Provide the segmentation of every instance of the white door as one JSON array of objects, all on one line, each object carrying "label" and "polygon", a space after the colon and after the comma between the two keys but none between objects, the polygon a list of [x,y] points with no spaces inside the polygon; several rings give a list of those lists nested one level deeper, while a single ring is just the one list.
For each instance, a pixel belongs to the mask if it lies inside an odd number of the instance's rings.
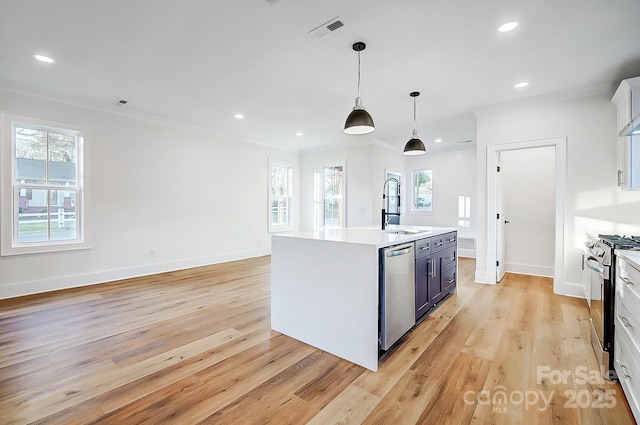
[{"label": "white door", "polygon": [[496,255],[497,259],[496,268],[496,281],[500,282],[504,276],[505,272],[506,258],[506,247],[505,224],[508,223],[505,214],[505,198],[503,192],[503,186],[501,183],[501,173],[500,171],[504,165],[500,159],[498,159],[498,166],[496,170],[496,197],[497,205],[496,209],[497,213],[496,218],[497,221],[496,226]]}]

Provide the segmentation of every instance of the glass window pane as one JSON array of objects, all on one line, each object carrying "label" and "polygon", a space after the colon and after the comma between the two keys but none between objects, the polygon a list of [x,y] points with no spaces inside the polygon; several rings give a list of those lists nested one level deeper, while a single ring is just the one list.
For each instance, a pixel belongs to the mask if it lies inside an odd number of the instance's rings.
[{"label": "glass window pane", "polygon": [[271,186],[272,196],[276,197],[285,195],[286,191],[286,168],[278,166],[272,167],[271,180]]},{"label": "glass window pane", "polygon": [[76,201],[77,197],[75,191],[57,190],[50,190],[50,212],[49,216],[50,234],[51,240],[73,240],[77,238],[76,228]]},{"label": "glass window pane", "polygon": [[17,126],[14,127],[16,156],[16,182],[29,183],[46,183],[46,178],[47,141],[46,131],[36,130]]},{"label": "glass window pane", "polygon": [[47,190],[39,189],[18,189],[19,201],[18,224],[18,242],[42,242],[48,240],[48,219]]},{"label": "glass window pane", "polygon": [[290,224],[289,207],[292,171],[291,167],[286,165],[271,165],[271,182],[270,186],[271,194],[271,212],[270,216],[272,227],[288,227]]},{"label": "glass window pane", "polygon": [[59,184],[76,185],[77,154],[77,137],[72,135],[50,132],[48,145],[49,151],[49,182],[52,184]]},{"label": "glass window pane", "polygon": [[414,173],[413,185],[414,197],[414,209],[420,211],[432,211],[432,170],[416,170]]},{"label": "glass window pane", "polygon": [[324,227],[342,227],[343,193],[343,170],[342,166],[335,166],[333,167],[325,167],[324,172],[325,177],[324,182]]},{"label": "glass window pane", "polygon": [[277,226],[287,226],[289,223],[288,206],[289,198],[274,198],[272,201],[272,216],[271,214],[272,225]]}]

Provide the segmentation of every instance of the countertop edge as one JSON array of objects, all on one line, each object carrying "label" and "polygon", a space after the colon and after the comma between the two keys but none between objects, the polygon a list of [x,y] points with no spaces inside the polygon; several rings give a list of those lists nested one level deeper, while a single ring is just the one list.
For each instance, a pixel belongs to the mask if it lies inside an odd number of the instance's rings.
[{"label": "countertop edge", "polygon": [[[373,227],[359,227],[340,229],[332,229],[325,231],[294,232],[272,233],[271,237],[279,237],[294,238],[327,242],[355,244],[370,246],[374,246],[377,248],[383,248],[441,235],[452,232],[457,232],[456,228],[424,226],[408,226],[401,225],[395,226],[391,229],[404,229],[417,231],[420,233],[406,234],[396,234]],[[389,238],[383,241],[359,240],[353,236],[353,233],[367,232],[374,237]],[[352,233],[351,238],[347,237],[349,233]]]},{"label": "countertop edge", "polygon": [[615,254],[623,258],[636,268],[640,270],[640,251],[615,250]]}]

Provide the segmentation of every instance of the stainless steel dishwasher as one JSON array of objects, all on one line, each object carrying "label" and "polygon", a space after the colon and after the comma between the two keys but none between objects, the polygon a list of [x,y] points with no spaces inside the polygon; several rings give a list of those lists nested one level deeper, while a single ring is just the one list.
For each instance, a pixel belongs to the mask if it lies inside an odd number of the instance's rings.
[{"label": "stainless steel dishwasher", "polygon": [[380,260],[380,348],[386,351],[411,328],[415,325],[415,275],[414,242],[404,244],[381,249]]}]

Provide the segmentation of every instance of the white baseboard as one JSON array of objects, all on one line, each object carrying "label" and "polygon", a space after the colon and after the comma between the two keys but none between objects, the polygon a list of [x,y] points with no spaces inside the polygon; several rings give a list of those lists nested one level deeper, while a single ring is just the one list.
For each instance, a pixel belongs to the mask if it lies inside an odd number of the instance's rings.
[{"label": "white baseboard", "polygon": [[569,282],[565,282],[562,286],[562,292],[558,295],[562,295],[578,298],[586,299],[586,292],[583,284],[581,283]]},{"label": "white baseboard", "polygon": [[511,273],[532,275],[536,276],[553,277],[554,273],[553,267],[528,264],[520,263],[509,263],[509,262],[505,264],[505,271]]},{"label": "white baseboard", "polygon": [[[484,271],[478,272],[480,271],[476,271],[475,273],[474,280],[476,283],[482,283],[489,284],[488,277],[488,272]],[[491,283],[494,284],[496,283]]]},{"label": "white baseboard", "polygon": [[466,249],[458,247],[458,256],[461,257],[472,258],[476,258],[476,253],[475,249]]},{"label": "white baseboard", "polygon": [[72,288],[149,275],[178,270],[238,260],[262,256],[271,254],[269,247],[255,250],[184,259],[167,262],[127,268],[106,270],[82,274],[61,276],[30,281],[14,282],[0,286],[0,299],[12,298],[26,295]]}]

